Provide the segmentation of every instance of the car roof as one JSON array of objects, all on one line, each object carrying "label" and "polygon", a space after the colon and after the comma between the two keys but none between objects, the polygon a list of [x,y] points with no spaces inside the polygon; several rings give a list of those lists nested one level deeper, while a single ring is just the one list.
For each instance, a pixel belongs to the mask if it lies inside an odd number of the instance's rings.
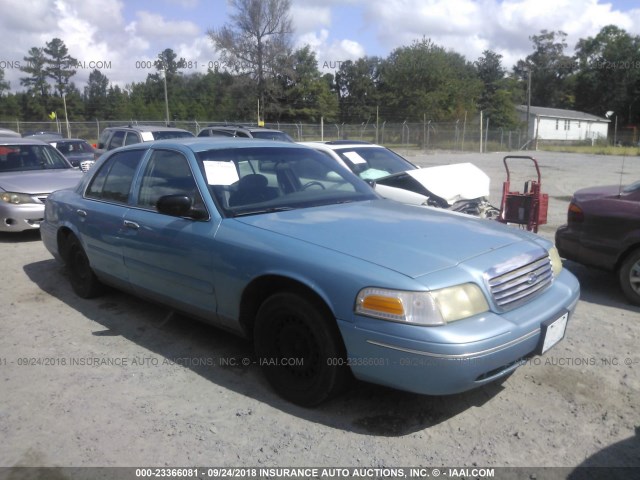
[{"label": "car roof", "polygon": [[34,137],[0,137],[0,145],[6,146],[7,145],[49,145],[48,143],[42,140],[38,139]]},{"label": "car roof", "polygon": [[187,130],[175,127],[158,126],[148,125],[128,125],[126,126],[118,126],[106,127],[105,130],[126,130],[126,129],[138,131],[146,131],[150,132],[159,131],[189,131]]},{"label": "car roof", "polygon": [[21,137],[21,134],[12,130],[4,128],[0,128],[0,137],[7,137],[16,138]]},{"label": "car roof", "polygon": [[223,130],[230,131],[243,130],[251,132],[257,131],[266,132],[271,132],[286,133],[280,130],[262,127],[256,126],[229,125],[210,125],[201,129],[202,130]]},{"label": "car roof", "polygon": [[125,147],[121,147],[116,150],[120,151],[125,149],[150,148],[166,146],[169,147],[185,147],[196,153],[209,150],[223,149],[262,148],[307,148],[302,145],[290,142],[249,138],[225,137],[190,137],[186,138],[159,140],[134,144]]},{"label": "car roof", "polygon": [[57,143],[66,142],[84,142],[89,143],[87,140],[78,138],[62,138],[58,139],[53,139],[47,140],[48,144],[53,142]]},{"label": "car roof", "polygon": [[386,149],[386,147],[380,145],[367,142],[357,141],[342,140],[340,141],[334,141],[302,142],[298,143],[315,148],[321,148],[329,150],[337,150],[353,148],[382,148]]}]

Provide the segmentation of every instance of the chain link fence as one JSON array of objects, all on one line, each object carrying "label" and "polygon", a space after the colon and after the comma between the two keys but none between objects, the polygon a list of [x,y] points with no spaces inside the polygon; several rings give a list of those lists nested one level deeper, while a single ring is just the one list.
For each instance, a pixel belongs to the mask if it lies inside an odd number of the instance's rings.
[{"label": "chain link fence", "polygon": [[[352,124],[322,123],[317,124],[299,123],[266,123],[265,127],[284,131],[297,141],[343,140],[347,139],[371,142],[406,151],[419,151],[440,150],[478,152],[505,151],[518,150],[526,144],[526,130],[480,129],[479,119],[468,122],[457,122],[391,123],[383,122],[377,125],[372,123]],[[43,122],[0,122],[0,127],[16,131],[24,135],[33,132],[57,132],[68,138],[83,138],[95,144],[103,128],[112,126],[143,125],[165,126],[165,121],[118,121],[64,122],[60,120]],[[190,131],[197,135],[200,130],[209,125],[224,125],[218,122],[176,121],[170,125]],[[235,125],[256,125],[248,122],[239,122]]]}]

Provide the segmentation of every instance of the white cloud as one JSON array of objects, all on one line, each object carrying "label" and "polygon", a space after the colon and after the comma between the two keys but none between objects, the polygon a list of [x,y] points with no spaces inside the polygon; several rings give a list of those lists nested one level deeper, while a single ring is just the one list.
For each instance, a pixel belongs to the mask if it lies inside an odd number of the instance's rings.
[{"label": "white cloud", "polygon": [[367,23],[376,26],[376,35],[383,46],[389,51],[399,46],[408,45],[414,40],[424,37],[431,38],[435,43],[463,54],[470,61],[477,59],[486,48],[502,53],[504,65],[508,67],[533,51],[529,37],[538,34],[543,28],[552,31],[561,30],[567,33],[568,54],[572,53],[578,39],[596,35],[605,25],[614,24],[632,33],[639,30],[640,10],[628,14],[613,10],[610,3],[601,3],[596,0],[371,0],[363,4]]},{"label": "white cloud", "polygon": [[161,38],[166,39],[166,44],[175,41],[171,38],[187,38],[202,35],[202,31],[198,25],[189,21],[171,21],[165,20],[163,16],[158,14],[144,11],[137,12],[138,21],[133,22],[129,26],[134,34],[149,38]]},{"label": "white cloud", "polygon": [[350,60],[355,60],[365,55],[365,48],[357,41],[346,39],[329,41],[330,35],[328,29],[321,29],[319,33],[313,32],[300,36],[296,44],[298,49],[307,45],[315,52],[318,66],[321,71],[332,73],[340,67],[341,63]]},{"label": "white cloud", "polygon": [[[291,13],[296,33],[295,47],[310,45],[324,71],[333,71],[341,62],[369,55],[385,56],[394,49],[425,37],[430,38],[437,44],[461,53],[470,61],[476,60],[486,48],[503,55],[503,65],[507,68],[533,51],[529,37],[543,29],[566,31],[569,55],[579,39],[596,35],[605,25],[614,24],[636,35],[640,34],[640,8],[622,12],[614,9],[609,1],[601,0],[293,0]],[[135,68],[135,61],[152,60],[165,48],[172,48],[180,57],[201,63],[216,61],[219,57],[208,40],[206,30],[214,20],[220,23],[227,21],[228,8],[222,8],[223,0],[218,0],[220,7],[215,16],[211,15],[210,4],[195,0],[170,0],[135,2],[115,0],[3,0],[0,27],[4,41],[0,46],[0,65],[15,91],[21,89],[19,79],[23,74],[16,65],[22,61],[31,47],[44,47],[45,42],[57,37],[65,42],[71,55],[83,62],[100,61],[111,64],[103,73],[113,82],[122,86],[133,81],[144,81],[149,70]],[[73,81],[82,89],[91,70],[79,69]]]},{"label": "white cloud", "polygon": [[325,28],[331,26],[331,9],[327,6],[308,6],[297,3],[292,5],[291,10],[291,16],[294,29],[298,34],[303,35],[307,33],[315,31],[320,28]]}]

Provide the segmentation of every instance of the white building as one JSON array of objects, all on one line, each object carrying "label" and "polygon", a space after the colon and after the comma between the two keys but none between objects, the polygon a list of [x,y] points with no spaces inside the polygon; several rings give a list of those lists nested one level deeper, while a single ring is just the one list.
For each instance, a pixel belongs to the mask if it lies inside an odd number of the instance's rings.
[{"label": "white building", "polygon": [[609,119],[578,111],[533,106],[529,107],[529,121],[527,122],[527,105],[521,105],[516,108],[520,116],[520,120],[524,123],[528,123],[528,137],[534,141],[573,142],[589,140],[594,141],[600,139],[606,140],[608,135]]}]

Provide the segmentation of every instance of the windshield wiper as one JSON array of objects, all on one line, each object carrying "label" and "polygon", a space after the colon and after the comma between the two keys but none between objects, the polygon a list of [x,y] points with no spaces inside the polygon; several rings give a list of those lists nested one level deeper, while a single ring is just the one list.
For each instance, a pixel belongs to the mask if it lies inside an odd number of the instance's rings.
[{"label": "windshield wiper", "polygon": [[260,209],[243,211],[234,213],[233,216],[236,217],[246,216],[258,214],[262,214],[294,210],[294,207],[284,206],[274,207]]}]

